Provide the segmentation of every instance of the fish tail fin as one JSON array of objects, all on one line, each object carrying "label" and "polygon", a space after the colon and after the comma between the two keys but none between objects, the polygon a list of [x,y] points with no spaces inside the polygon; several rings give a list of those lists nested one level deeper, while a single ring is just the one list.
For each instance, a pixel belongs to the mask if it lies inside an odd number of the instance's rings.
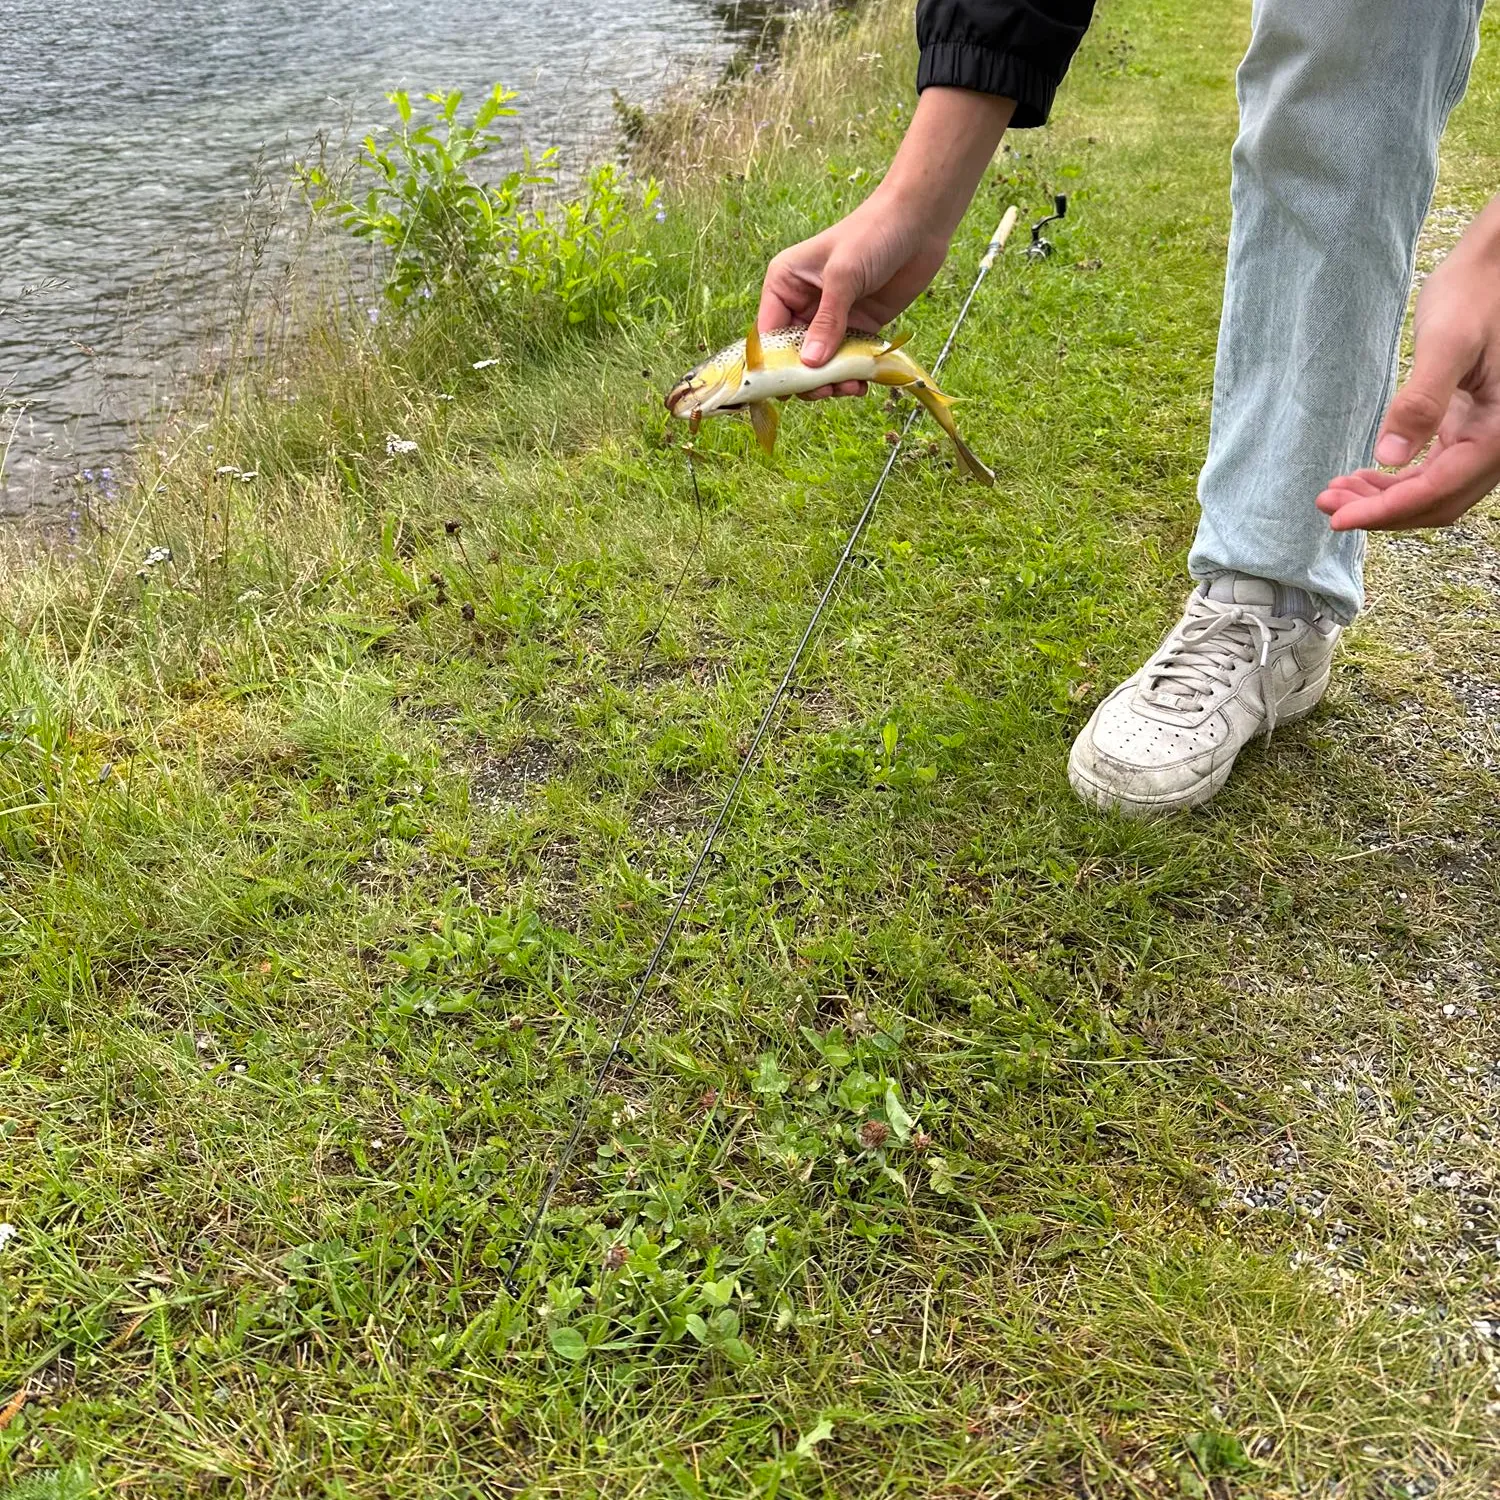
[{"label": "fish tail fin", "polygon": [[938,423],[952,442],[961,465],[975,480],[988,486],[995,483],[995,475],[973,452],[960,437],[949,410],[954,400],[939,391],[927,380],[916,380],[909,385],[912,392]]},{"label": "fish tail fin", "polygon": [[955,431],[948,433],[963,466],[973,479],[986,486],[994,486],[995,476],[993,472],[964,442]]}]

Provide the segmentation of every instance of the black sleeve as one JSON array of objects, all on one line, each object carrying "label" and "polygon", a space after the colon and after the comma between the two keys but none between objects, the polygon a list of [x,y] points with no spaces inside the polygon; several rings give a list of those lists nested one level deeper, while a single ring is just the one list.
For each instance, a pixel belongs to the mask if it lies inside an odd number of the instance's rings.
[{"label": "black sleeve", "polygon": [[956,87],[1013,98],[1018,102],[1011,127],[1024,128],[1045,124],[1057,90],[1091,20],[1096,0],[919,0],[916,25],[920,53],[917,92],[934,85]]}]

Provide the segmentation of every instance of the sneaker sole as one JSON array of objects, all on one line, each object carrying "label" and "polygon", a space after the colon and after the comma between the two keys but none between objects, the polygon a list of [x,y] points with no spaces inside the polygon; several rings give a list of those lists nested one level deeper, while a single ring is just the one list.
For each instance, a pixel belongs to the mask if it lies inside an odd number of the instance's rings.
[{"label": "sneaker sole", "polygon": [[[1114,810],[1126,817],[1144,819],[1165,817],[1191,810],[1211,800],[1225,785],[1238,758],[1238,752],[1192,786],[1179,791],[1154,797],[1124,795],[1100,780],[1081,762],[1081,737],[1073,744],[1068,763],[1069,781],[1075,792],[1083,801],[1101,810]],[[1289,725],[1307,717],[1321,700],[1331,676],[1331,657],[1317,678],[1306,681],[1284,699],[1277,716],[1277,725]]]}]

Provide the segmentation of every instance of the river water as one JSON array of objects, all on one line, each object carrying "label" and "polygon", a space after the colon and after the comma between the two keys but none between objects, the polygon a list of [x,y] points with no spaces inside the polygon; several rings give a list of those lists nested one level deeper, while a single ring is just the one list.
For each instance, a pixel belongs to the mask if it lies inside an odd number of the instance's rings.
[{"label": "river water", "polygon": [[498,81],[522,92],[513,137],[536,146],[594,140],[609,126],[612,90],[639,102],[691,67],[710,66],[764,29],[775,0],[427,0],[421,5],[372,0],[0,0],[0,454],[10,444],[0,512],[46,505],[81,467],[111,462],[201,357],[207,304],[228,279],[258,183],[287,181],[291,160],[306,155],[320,132],[356,138],[391,118],[386,91],[461,88],[476,97]]}]

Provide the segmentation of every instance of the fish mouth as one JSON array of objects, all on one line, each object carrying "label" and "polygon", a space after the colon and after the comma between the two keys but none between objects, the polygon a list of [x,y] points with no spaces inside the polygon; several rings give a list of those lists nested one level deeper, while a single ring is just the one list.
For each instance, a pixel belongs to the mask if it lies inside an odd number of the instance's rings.
[{"label": "fish mouth", "polygon": [[665,398],[665,405],[668,412],[675,417],[687,415],[687,413],[679,410],[701,387],[690,377],[686,377],[675,385]]}]

